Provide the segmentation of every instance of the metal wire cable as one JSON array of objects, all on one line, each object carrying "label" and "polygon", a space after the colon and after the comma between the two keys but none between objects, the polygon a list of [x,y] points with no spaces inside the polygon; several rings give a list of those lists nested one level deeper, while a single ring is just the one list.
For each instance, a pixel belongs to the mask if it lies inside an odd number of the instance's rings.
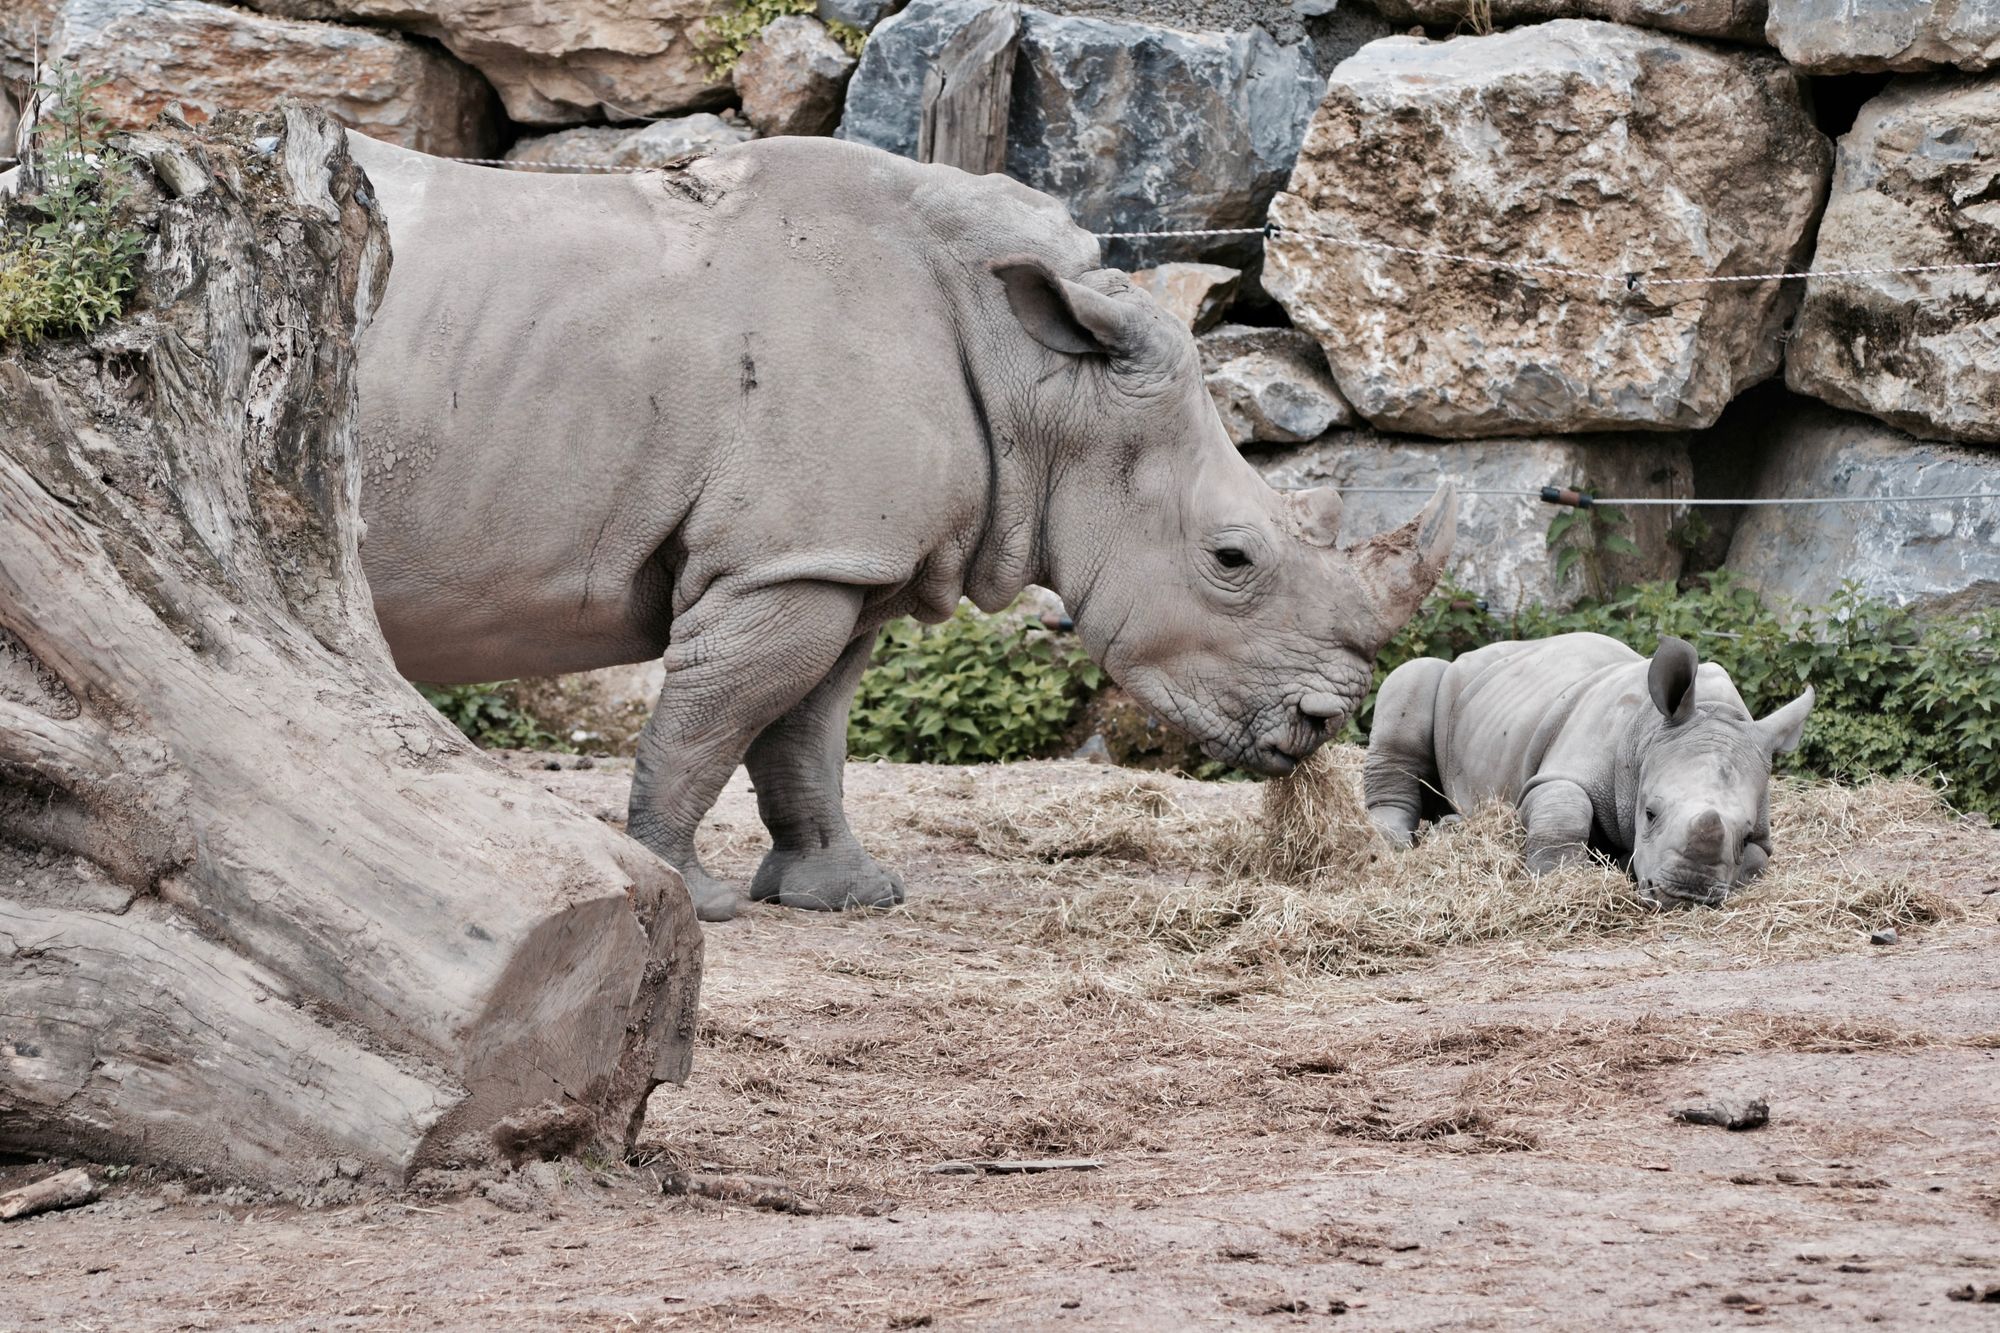
[{"label": "metal wire cable", "polygon": [[[1976,500],[2000,500],[2000,491],[1866,496],[1822,496],[1755,498],[1661,497],[1605,497],[1563,488],[1458,488],[1457,494],[1522,498],[1569,507],[1679,506],[1684,507],[1731,506],[1744,507],[1924,503]],[[1434,487],[1346,487],[1335,484],[1335,488],[1345,494],[1431,495]],[[1562,499],[1550,492],[1574,496],[1575,500]]]}]

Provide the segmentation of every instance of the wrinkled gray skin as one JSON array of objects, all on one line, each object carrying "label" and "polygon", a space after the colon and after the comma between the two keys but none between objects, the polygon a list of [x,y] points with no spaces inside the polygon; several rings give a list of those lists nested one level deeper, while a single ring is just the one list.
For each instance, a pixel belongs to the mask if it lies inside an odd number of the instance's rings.
[{"label": "wrinkled gray skin", "polygon": [[1369,688],[1372,655],[1411,614],[1449,553],[1455,508],[1448,489],[1407,528],[1338,550],[1336,493],[1271,491],[1229,444],[1205,389],[1192,336],[1119,273],[1098,268],[1098,245],[1037,191],[826,139],[779,138],[730,149],[680,170],[619,177],[533,177],[450,164],[350,136],[384,203],[395,255],[388,291],[361,343],[364,557],[386,639],[410,678],[450,683],[582,670],[665,655],[666,687],[639,745],[629,831],[681,870],[705,920],[731,916],[738,899],[697,861],[693,834],[736,765],[747,762],[773,846],[751,884],[752,898],[817,909],[894,903],[903,886],[859,847],[841,811],[845,729],[850,698],[881,624],[897,616],[944,620],[962,595],[993,611],[1033,581],[1057,590],[1086,646],[1112,677],[1222,760],[1282,774],[1339,727]]},{"label": "wrinkled gray skin", "polygon": [[1528,867],[1539,874],[1598,850],[1627,864],[1645,897],[1660,904],[1716,904],[1763,869],[1771,850],[1767,792],[1771,758],[1796,748],[1814,699],[1812,688],[1761,721],[1753,719],[1725,670],[1699,662],[1689,643],[1667,636],[1651,660],[1607,636],[1576,632],[1547,639],[1490,645],[1454,660],[1417,659],[1392,672],[1379,693],[1365,770],[1366,804],[1377,827],[1393,845],[1409,846],[1418,823],[1500,800],[1518,806],[1525,828]]}]

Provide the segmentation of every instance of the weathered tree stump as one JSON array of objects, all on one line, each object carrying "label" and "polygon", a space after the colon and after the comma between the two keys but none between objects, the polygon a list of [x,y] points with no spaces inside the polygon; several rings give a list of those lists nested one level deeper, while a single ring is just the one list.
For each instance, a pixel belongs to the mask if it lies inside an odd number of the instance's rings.
[{"label": "weathered tree stump", "polygon": [[980,11],[948,41],[926,74],[922,95],[917,157],[919,161],[955,166],[975,174],[992,174],[1004,170],[1013,74],[1019,45],[1020,21],[1016,6],[1006,4]]},{"label": "weathered tree stump", "polygon": [[154,236],[134,314],[86,339],[5,353],[0,363],[0,1148],[169,1164],[298,1191],[338,1173],[401,1183],[418,1169],[530,1152],[629,1147],[652,1088],[687,1074],[700,968],[700,934],[679,876],[641,846],[482,758],[398,676],[375,623],[362,570],[352,339],[382,289],[390,258],[385,228],[337,126],[296,107],[259,118],[225,117],[201,134],[168,125],[125,142],[153,171]]}]

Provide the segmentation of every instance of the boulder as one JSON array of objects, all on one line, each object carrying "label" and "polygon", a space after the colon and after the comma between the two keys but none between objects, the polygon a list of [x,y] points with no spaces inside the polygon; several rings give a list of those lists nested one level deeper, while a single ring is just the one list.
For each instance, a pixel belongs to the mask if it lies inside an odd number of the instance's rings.
[{"label": "boulder", "polygon": [[[1683,555],[1673,533],[1686,510],[1668,505],[1629,507],[1615,526],[1596,518],[1593,534],[1574,527],[1563,543],[1577,543],[1581,552],[1565,576],[1559,573],[1560,556],[1547,543],[1552,522],[1565,511],[1536,498],[1543,485],[1578,487],[1605,496],[1676,498],[1693,494],[1687,437],[1657,433],[1448,442],[1396,438],[1360,430],[1336,431],[1300,448],[1252,459],[1273,487],[1293,489],[1330,485],[1342,490],[1345,507],[1340,540],[1344,546],[1405,523],[1443,478],[1459,485],[1459,534],[1448,576],[1503,615],[1532,604],[1563,608],[1629,583],[1678,577]],[[1637,547],[1638,555],[1614,553],[1592,536],[1606,532],[1623,536]]]},{"label": "boulder", "polygon": [[[1319,81],[1307,42],[1281,45],[1261,27],[1229,32],[1183,31],[1140,23],[1022,9],[1009,119],[1005,173],[1066,202],[1078,223],[1095,231],[1259,227],[1271,196],[1285,180],[1318,94]],[[872,32],[849,90],[839,136],[916,157],[925,75],[949,39],[990,4],[990,0],[916,0]],[[1203,259],[1243,268],[1259,259],[1256,236],[1106,242],[1106,263],[1130,269],[1170,260]]]},{"label": "boulder", "polygon": [[[1852,505],[1776,506],[1749,509],[1738,523],[1726,565],[1765,595],[1811,605],[1824,604],[1850,579],[1867,595],[1899,604],[1919,604],[1940,609],[2000,607],[2000,499]],[[1982,492],[2000,495],[2000,458],[1991,451],[1920,442],[1868,417],[1843,413],[1815,404],[1804,404],[1772,423],[1751,493],[1761,497],[1932,495]]]},{"label": "boulder", "polygon": [[[1490,0],[1486,14],[1492,25],[1505,28],[1563,18],[1602,19],[1635,26],[1692,35],[1761,43],[1765,38],[1766,0]],[[1466,0],[1368,0],[1374,10],[1401,23],[1415,22],[1455,31],[1465,28],[1470,7]]]},{"label": "boulder", "polygon": [[816,15],[823,22],[838,22],[868,32],[891,13],[900,7],[899,0],[818,0]]},{"label": "boulder", "polygon": [[322,106],[341,123],[373,138],[446,156],[489,156],[497,146],[499,118],[491,90],[477,73],[441,51],[396,34],[316,22],[279,19],[201,0],[70,0],[60,9],[52,52],[84,73],[108,81],[94,95],[112,122],[132,128],[149,124],[163,107],[178,100],[194,121],[220,109],[265,110],[287,97]]},{"label": "boulder", "polygon": [[[2000,443],[2000,269],[1811,278],[1787,353],[1786,380],[1792,388],[1841,407],[1867,412],[1920,437]],[[1957,76],[1895,82],[1861,108],[1853,127],[1840,141],[1838,167],[1812,265],[1816,271],[2000,261],[2000,83]]]},{"label": "boulder", "polygon": [[[7,0],[0,7],[0,80],[25,87],[34,77],[33,62],[37,48],[47,49],[55,24],[58,0]],[[10,155],[10,150],[0,155]]]},{"label": "boulder", "polygon": [[1133,283],[1149,292],[1160,305],[1193,331],[1199,333],[1215,325],[1236,293],[1242,276],[1241,270],[1213,264],[1173,262],[1131,273]]},{"label": "boulder", "polygon": [[1910,71],[1951,68],[1969,72],[1989,69],[2000,63],[2000,5],[1991,0],[1770,0],[1765,34],[1791,64],[1818,74],[1871,71]]},{"label": "boulder", "polygon": [[817,19],[794,15],[776,19],[748,44],[732,70],[743,113],[761,136],[830,134],[839,122],[844,89],[857,63]]},{"label": "boulder", "polygon": [[1717,48],[1677,36],[1594,21],[1565,20],[1447,43],[1400,36],[1371,44],[1336,70],[1272,220],[1283,229],[1267,240],[1264,285],[1324,347],[1337,382],[1358,413],[1381,427],[1451,438],[1707,426],[1738,391],[1774,373],[1782,359],[1779,336],[1798,296],[1782,282],[1670,287],[1507,270],[1358,248],[1331,239],[1436,250],[1497,262],[1543,262],[1596,274],[1689,277],[1778,271],[1802,261],[1826,187],[1832,152],[1813,124],[1798,77],[1772,54]]},{"label": "boulder", "polygon": [[1226,431],[1234,444],[1301,443],[1316,438],[1332,427],[1353,425],[1353,414],[1330,375],[1320,348],[1309,336],[1292,329],[1224,325],[1198,339],[1207,385]]},{"label": "boulder", "polygon": [[507,151],[506,160],[527,163],[638,167],[659,167],[695,155],[709,152],[757,137],[749,127],[708,112],[665,119],[636,130],[626,127],[581,127],[523,139]]},{"label": "boulder", "polygon": [[253,8],[277,15],[399,27],[436,39],[487,77],[498,91],[510,118],[522,124],[556,126],[592,120],[659,116],[721,106],[731,95],[729,79],[716,74],[703,58],[704,22],[733,10],[732,0],[566,0],[559,4],[521,4],[514,0],[244,0]]}]

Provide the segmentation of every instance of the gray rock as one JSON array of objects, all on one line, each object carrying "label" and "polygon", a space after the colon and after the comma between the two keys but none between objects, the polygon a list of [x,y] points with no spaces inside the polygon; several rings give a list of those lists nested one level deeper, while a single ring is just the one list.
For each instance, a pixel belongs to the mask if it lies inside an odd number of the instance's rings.
[{"label": "gray rock", "polygon": [[1769,1122],[1769,1108],[1765,1098],[1720,1097],[1708,1102],[1677,1109],[1672,1113],[1674,1118],[1685,1123],[1718,1127],[1733,1131],[1742,1131],[1764,1127]]},{"label": "gray rock", "polygon": [[818,0],[816,16],[824,22],[842,22],[866,32],[871,30],[890,14],[901,7],[900,0]]},{"label": "gray rock", "polygon": [[[2000,443],[2000,270],[1810,279],[1787,355],[1787,384],[1838,406],[1867,412],[1920,437]],[[2000,83],[1955,75],[1897,82],[1862,107],[1853,127],[1840,141],[1838,167],[1812,265],[1818,271],[2000,260]]]},{"label": "gray rock", "polygon": [[744,115],[761,136],[830,134],[840,120],[843,92],[857,63],[816,18],[786,15],[770,23],[749,43],[732,71]]},{"label": "gray rock", "polygon": [[[1260,27],[1234,32],[1187,32],[1137,23],[1024,9],[1009,122],[1006,174],[1062,199],[1080,224],[1096,231],[1260,226],[1270,197],[1286,178],[1317,95],[1319,83],[1307,43],[1282,46]],[[989,0],[918,0],[873,32],[849,89],[839,136],[915,156],[925,73],[944,45]],[[1173,260],[1205,259],[1243,268],[1260,257],[1256,236],[1106,243],[1107,263],[1130,269]]]},{"label": "gray rock", "polygon": [[1221,265],[1174,262],[1134,272],[1130,275],[1135,285],[1144,289],[1164,308],[1192,331],[1199,333],[1215,325],[1237,292],[1242,275],[1240,270]]},{"label": "gray rock", "polygon": [[1871,944],[1882,946],[1896,945],[1899,941],[1899,933],[1893,928],[1883,928],[1871,932],[1869,939]]},{"label": "gray rock", "polygon": [[[1726,565],[1769,598],[1815,605],[1829,601],[1849,579],[1866,595],[1896,603],[1955,609],[2000,606],[2000,499],[1898,504],[1758,507],[1748,510],[1737,526]],[[1923,443],[1868,418],[1805,404],[1773,423],[1765,455],[1748,493],[1761,497],[2000,493],[2000,457],[1991,452]]]},{"label": "gray rock", "polygon": [[709,112],[662,120],[636,130],[624,127],[583,127],[522,139],[505,154],[509,161],[636,167],[659,167],[695,154],[710,152],[757,137],[752,129]]},{"label": "gray rock", "polygon": [[[1342,489],[1345,506],[1340,541],[1348,545],[1406,522],[1440,480],[1451,479],[1460,487],[1458,536],[1448,576],[1504,615],[1529,604],[1562,607],[1632,582],[1675,578],[1683,555],[1669,533],[1686,511],[1669,505],[1628,508],[1616,531],[1638,546],[1636,557],[1591,549],[1559,578],[1558,555],[1546,546],[1551,522],[1561,511],[1534,498],[1543,485],[1577,486],[1607,496],[1683,497],[1693,493],[1686,436],[1656,433],[1447,442],[1398,438],[1359,430],[1335,431],[1302,447],[1251,459],[1271,484],[1282,489],[1332,485]],[[1481,493],[1498,490],[1524,492],[1518,495]]]},{"label": "gray rock", "polygon": [[1988,69],[2000,63],[2000,4],[1992,0],[1770,0],[1765,36],[1793,65],[1816,73],[1953,68],[1968,72]]},{"label": "gray rock", "polygon": [[[1490,22],[1504,28],[1562,18],[1589,18],[1692,35],[1755,42],[1763,41],[1766,18],[1765,0],[1490,0]],[[1434,27],[1463,31],[1468,25],[1468,0],[1368,0],[1372,6],[1385,16],[1403,23],[1418,22]]]},{"label": "gray rock", "polygon": [[1504,272],[1334,244],[1299,231],[1512,262],[1540,261],[1594,273],[1684,277],[1769,272],[1801,261],[1825,191],[1832,153],[1807,112],[1799,78],[1772,54],[1715,47],[1672,35],[1592,21],[1565,20],[1442,44],[1403,36],[1373,43],[1335,70],[1288,187],[1273,203],[1272,220],[1291,229],[1268,239],[1263,284],[1324,347],[1337,382],[1358,413],[1383,428],[1454,438],[1631,428],[1678,429],[1710,425],[1737,392],[1775,372],[1781,360],[1780,332],[1797,299],[1795,284],[1753,283],[1687,290]]},{"label": "gray rock", "polygon": [[1332,427],[1353,425],[1354,417],[1327,368],[1322,352],[1310,337],[1295,330],[1225,325],[1199,338],[1207,385],[1230,439],[1238,445],[1301,443],[1316,438]]}]

